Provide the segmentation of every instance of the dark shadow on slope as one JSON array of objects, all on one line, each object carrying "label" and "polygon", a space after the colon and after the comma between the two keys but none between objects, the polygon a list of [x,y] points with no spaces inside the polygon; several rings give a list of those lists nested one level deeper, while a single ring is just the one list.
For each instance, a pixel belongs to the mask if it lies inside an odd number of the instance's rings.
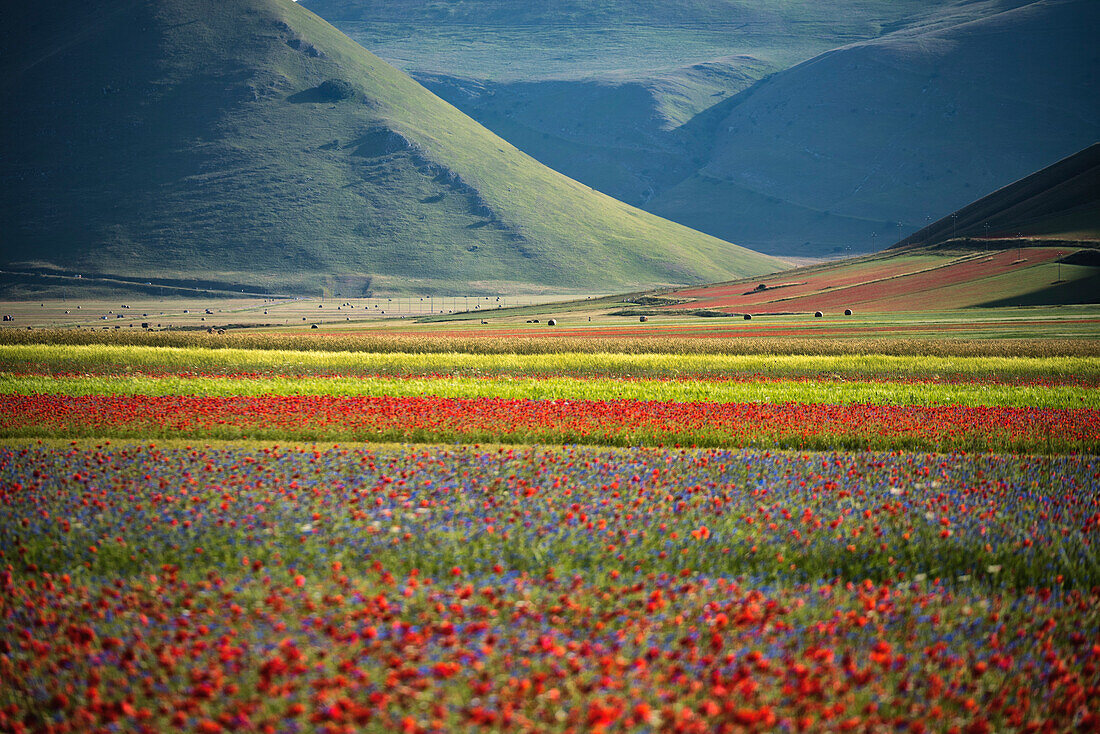
[{"label": "dark shadow on slope", "polygon": [[1042,289],[1010,298],[1002,299],[979,304],[978,308],[1013,306],[1068,305],[1095,304],[1100,303],[1100,270],[1092,274],[1075,280],[1056,283]]}]

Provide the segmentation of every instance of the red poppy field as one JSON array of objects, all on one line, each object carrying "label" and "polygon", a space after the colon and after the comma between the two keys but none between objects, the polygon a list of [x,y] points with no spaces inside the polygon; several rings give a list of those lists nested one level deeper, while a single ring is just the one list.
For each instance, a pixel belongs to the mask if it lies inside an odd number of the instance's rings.
[{"label": "red poppy field", "polygon": [[[591,379],[592,391],[633,391],[630,399],[502,397],[519,365],[549,391],[585,382],[542,374],[536,357],[484,362],[496,378],[469,380],[476,397],[450,395],[466,382],[433,373],[431,353],[396,360],[413,378],[354,377],[270,377],[279,357],[226,354],[187,353],[201,368],[146,369],[138,378],[113,363],[55,373],[79,357],[5,359],[0,399],[0,732],[391,732],[909,732],[1100,731],[1100,440],[1094,360],[981,363],[929,364],[865,383],[872,368],[862,363],[792,363],[761,378],[760,395],[790,382],[791,395],[817,395],[811,402],[644,400],[648,383],[631,377]],[[336,394],[409,383],[426,394]],[[687,391],[693,378],[654,379],[652,390]],[[752,395],[754,376],[732,373],[729,389]],[[169,364],[171,353],[134,354],[135,365]],[[299,370],[330,363],[302,354]],[[477,365],[451,357],[449,363],[475,374]]]},{"label": "red poppy field", "polygon": [[437,441],[627,445],[770,446],[789,448],[886,448],[1096,452],[1100,446],[1100,409],[1046,409],[1014,407],[677,403],[624,400],[521,400],[494,398],[280,396],[245,397],[0,395],[0,431],[14,435],[224,438],[348,441]]},{"label": "red poppy field", "polygon": [[1050,265],[1066,254],[1066,250],[1054,248],[1029,248],[975,253],[958,253],[953,256],[918,255],[886,258],[880,261],[843,262],[808,271],[796,281],[785,282],[783,277],[764,279],[756,285],[723,285],[674,291],[675,297],[690,299],[688,303],[669,306],[670,311],[704,308],[751,313],[842,311],[847,308],[886,313],[901,311],[922,311],[969,307],[1004,296],[1016,296],[1049,284],[1055,277]]}]

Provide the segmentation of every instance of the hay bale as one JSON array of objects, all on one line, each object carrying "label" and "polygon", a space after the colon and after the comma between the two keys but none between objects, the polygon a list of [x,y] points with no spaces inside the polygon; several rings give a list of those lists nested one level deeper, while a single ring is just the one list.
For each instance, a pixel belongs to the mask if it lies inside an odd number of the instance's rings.
[{"label": "hay bale", "polygon": [[845,316],[849,316],[853,315],[853,313],[852,309],[845,309],[844,314]]},{"label": "hay bale", "polygon": [[814,315],[815,318],[821,318],[823,317],[823,313],[820,311],[816,311]]},{"label": "hay bale", "polygon": [[743,317],[745,321],[748,321],[752,319],[752,315],[747,313],[743,315]]},{"label": "hay bale", "polygon": [[557,324],[557,320],[552,318],[547,321],[547,325],[552,326],[556,326]]},{"label": "hay bale", "polygon": [[648,321],[648,316],[643,315],[639,317],[639,322],[643,323]]}]

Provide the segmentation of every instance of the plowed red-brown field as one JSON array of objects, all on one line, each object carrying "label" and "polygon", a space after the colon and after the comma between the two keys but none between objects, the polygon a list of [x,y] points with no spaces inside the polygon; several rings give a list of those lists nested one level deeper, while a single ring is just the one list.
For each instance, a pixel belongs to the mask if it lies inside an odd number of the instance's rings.
[{"label": "plowed red-brown field", "polygon": [[989,280],[1005,287],[1004,279],[1008,276],[1014,291],[1038,290],[1054,281],[1049,265],[1067,251],[1054,248],[1028,248],[1022,258],[1015,249],[988,254],[938,257],[931,256],[899,257],[888,260],[841,264],[806,273],[795,280],[791,272],[759,281],[768,288],[759,290],[744,284],[695,288],[676,292],[674,296],[694,299],[689,302],[669,307],[670,311],[705,309],[742,313],[765,313],[859,310],[867,311],[924,310],[972,306],[999,296],[982,285]]}]

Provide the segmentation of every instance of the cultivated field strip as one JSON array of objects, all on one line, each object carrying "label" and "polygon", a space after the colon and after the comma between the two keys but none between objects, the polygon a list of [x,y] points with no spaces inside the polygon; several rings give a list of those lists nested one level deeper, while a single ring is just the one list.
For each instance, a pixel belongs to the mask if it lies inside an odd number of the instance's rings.
[{"label": "cultivated field strip", "polygon": [[691,379],[754,378],[810,378],[832,380],[896,380],[1100,384],[1100,357],[1076,356],[1019,357],[991,356],[905,356],[878,354],[817,355],[796,354],[747,354],[576,352],[537,354],[515,353],[323,351],[93,344],[64,346],[36,345],[0,345],[0,372],[128,374],[132,373],[245,374],[250,377],[284,375],[385,375],[546,377],[550,376]]},{"label": "cultivated field strip", "polygon": [[241,379],[220,377],[150,376],[64,376],[16,375],[0,373],[0,395],[110,395],[240,397],[285,396],[378,397],[424,397],[543,401],[629,401],[726,404],[731,403],[928,406],[1017,407],[1100,410],[1100,389],[1067,385],[1046,386],[960,383],[930,384],[899,382],[815,381],[770,380],[766,381],[725,381],[542,377],[453,377],[411,378],[373,377],[264,377]]},{"label": "cultivated field strip", "polygon": [[186,396],[30,394],[0,396],[0,437],[72,437],[265,439],[299,441],[512,443],[517,444],[583,444],[628,446],[750,446],[801,449],[895,449],[945,451],[1043,453],[1100,453],[1100,411],[1093,409],[1046,409],[1025,407],[923,406],[668,402],[625,400],[536,400],[487,398],[306,396]]},{"label": "cultivated field strip", "polygon": [[548,354],[571,353],[667,354],[796,355],[886,355],[923,357],[946,356],[1054,357],[1059,356],[1100,357],[1100,341],[1088,338],[912,338],[881,336],[844,338],[783,336],[726,338],[701,336],[690,338],[663,335],[619,337],[601,336],[596,330],[591,337],[519,336],[499,337],[485,336],[472,325],[463,326],[469,336],[350,333],[313,334],[309,333],[239,332],[216,335],[192,331],[154,332],[56,329],[0,330],[0,344],[52,345],[56,346],[102,344],[137,346],[156,346],[340,352],[440,354],[455,352],[474,354]]}]

